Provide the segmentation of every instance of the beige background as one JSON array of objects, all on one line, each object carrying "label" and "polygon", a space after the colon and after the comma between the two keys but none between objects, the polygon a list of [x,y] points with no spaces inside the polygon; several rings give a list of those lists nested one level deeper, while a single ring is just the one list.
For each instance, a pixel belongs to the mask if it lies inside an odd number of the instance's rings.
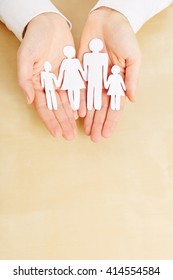
[{"label": "beige background", "polygon": [[[83,134],[82,121],[78,121],[79,135],[74,141],[56,140],[51,137],[35,112],[34,108],[26,105],[21,91],[17,85],[16,70],[16,54],[19,43],[12,33],[7,30],[4,25],[0,23],[0,199],[0,259],[173,259],[173,69],[173,39],[172,35],[173,17],[173,5],[147,23],[137,35],[142,52],[143,59],[138,90],[138,101],[134,106],[128,102],[124,113],[113,137],[98,144],[94,144]],[[74,23],[73,33],[77,44],[87,14],[95,1],[67,0],[60,1],[59,7]],[[81,13],[77,12],[79,2],[81,7]]]}]

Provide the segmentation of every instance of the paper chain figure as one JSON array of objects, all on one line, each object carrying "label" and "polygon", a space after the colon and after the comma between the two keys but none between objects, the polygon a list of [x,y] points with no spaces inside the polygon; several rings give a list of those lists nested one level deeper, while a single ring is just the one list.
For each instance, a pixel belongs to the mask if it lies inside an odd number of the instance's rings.
[{"label": "paper chain figure", "polygon": [[79,61],[77,58],[74,58],[76,53],[75,49],[71,46],[67,46],[63,49],[64,54],[67,58],[63,60],[61,65],[58,79],[57,83],[57,87],[61,86],[61,90],[66,90],[68,91],[68,95],[71,106],[74,111],[79,109],[80,101],[80,89],[86,88],[83,80],[87,80],[85,78],[85,74]]},{"label": "paper chain figure", "polygon": [[57,110],[58,106],[54,87],[54,83],[56,87],[56,78],[55,74],[51,73],[50,74],[51,68],[52,68],[50,63],[46,61],[44,64],[44,72],[41,72],[41,82],[42,88],[46,89],[45,90],[47,105],[49,110],[53,110],[52,109],[53,106],[54,110]]},{"label": "paper chain figure", "polygon": [[41,72],[41,85],[45,90],[47,105],[50,111],[51,109],[58,110],[58,105],[55,90],[55,86],[63,90],[67,90],[68,94],[69,101],[71,106],[74,111],[79,109],[80,103],[80,90],[85,88],[85,84],[84,81],[87,81],[87,109],[91,111],[94,107],[96,110],[100,110],[102,106],[102,91],[103,87],[108,90],[106,94],[111,96],[111,100],[110,105],[112,110],[120,110],[121,104],[121,96],[125,96],[124,91],[126,91],[126,87],[124,82],[120,74],[120,67],[116,65],[113,66],[111,70],[112,74],[108,77],[108,53],[101,53],[103,46],[103,42],[99,39],[96,38],[91,40],[89,44],[89,48],[91,52],[84,54],[83,64],[84,70],[82,67],[79,60],[75,56],[76,52],[73,46],[68,46],[64,47],[63,51],[66,58],[62,62],[60,69],[58,79],[51,71],[51,64],[47,61],[45,62],[44,67],[44,71]]},{"label": "paper chain figure", "polygon": [[112,74],[109,76],[107,81],[105,85],[105,88],[108,89],[107,95],[109,95],[111,96],[111,100],[110,105],[112,110],[116,110],[119,111],[121,107],[121,96],[125,96],[124,91],[126,91],[126,87],[124,82],[120,74],[120,67],[116,65],[114,65],[111,70]]}]

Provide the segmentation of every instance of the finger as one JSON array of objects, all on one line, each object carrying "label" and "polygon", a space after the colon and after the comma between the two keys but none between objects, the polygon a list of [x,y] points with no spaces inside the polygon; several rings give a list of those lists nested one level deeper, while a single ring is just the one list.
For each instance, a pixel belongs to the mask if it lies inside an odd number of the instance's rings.
[{"label": "finger", "polygon": [[81,118],[84,118],[86,115],[87,110],[86,105],[86,90],[84,89],[81,90],[80,101],[80,107],[78,113]]},{"label": "finger", "polygon": [[84,130],[86,135],[89,136],[91,134],[91,130],[93,122],[95,111],[93,108],[91,111],[87,111],[86,116],[84,120]]},{"label": "finger", "polygon": [[79,117],[78,111],[74,111],[73,114],[76,121]]},{"label": "finger", "polygon": [[136,58],[138,59],[132,61],[127,61],[126,64],[125,80],[126,90],[126,95],[129,99],[130,101],[135,102],[136,98],[136,93],[138,80],[140,65],[140,58]]},{"label": "finger", "polygon": [[39,115],[50,132],[55,138],[58,138],[62,136],[62,130],[60,125],[55,117],[54,113],[47,108],[46,100],[45,96],[42,91],[38,91],[35,96],[35,98],[34,103],[37,111]]},{"label": "finger", "polygon": [[77,133],[77,128],[74,115],[73,111],[71,107],[68,99],[67,92],[65,91],[60,91],[59,94],[61,101],[63,107],[65,112],[72,127],[73,131],[76,136]]},{"label": "finger", "polygon": [[24,92],[27,103],[30,104],[34,101],[35,95],[34,87],[33,84],[32,80],[33,68],[34,62],[31,54],[27,49],[19,48],[17,58],[18,76],[18,80],[19,84],[23,91]]},{"label": "finger", "polygon": [[127,59],[126,62],[125,82],[126,86],[126,94],[130,101],[135,102],[136,98],[136,92],[138,80],[139,72],[141,61],[141,55],[139,50],[136,50],[135,55],[132,57]]},{"label": "finger", "polygon": [[75,135],[72,124],[71,123],[69,120],[68,116],[64,108],[60,97],[59,94],[56,94],[57,98],[58,106],[58,110],[54,111],[54,114],[61,127],[63,136],[66,140],[71,140],[73,139]]},{"label": "finger", "polygon": [[102,138],[102,131],[104,123],[106,118],[107,112],[109,105],[109,97],[105,94],[103,94],[103,104],[101,110],[95,112],[94,118],[93,121],[91,132],[91,140],[96,143],[100,141]]},{"label": "finger", "polygon": [[[87,112],[87,108],[86,93],[86,89],[82,89],[81,91],[80,100],[80,107],[78,111],[80,117],[83,118],[86,116]],[[82,66],[83,64],[83,57],[85,53],[89,52],[88,45],[86,42],[87,41],[88,43],[89,41],[90,40],[83,42],[83,40],[81,40],[79,49],[77,54],[77,58],[78,58]]]},{"label": "finger", "polygon": [[121,110],[119,111],[113,110],[109,107],[104,125],[103,124],[102,135],[104,138],[109,138],[113,133],[116,127],[120,117],[121,111],[123,111],[124,106],[125,102],[125,98],[126,97],[122,98],[121,106]]}]

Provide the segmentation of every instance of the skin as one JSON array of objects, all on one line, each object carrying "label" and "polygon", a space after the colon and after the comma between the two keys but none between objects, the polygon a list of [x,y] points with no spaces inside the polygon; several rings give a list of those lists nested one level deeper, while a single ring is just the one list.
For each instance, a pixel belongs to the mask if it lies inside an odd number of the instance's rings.
[{"label": "skin", "polygon": [[52,66],[52,72],[58,75],[58,71],[61,63],[64,58],[63,50],[64,46],[69,45],[75,46],[72,37],[69,26],[66,21],[61,16],[54,13],[45,13],[36,17],[28,24],[24,38],[18,51],[17,62],[18,60],[18,76],[19,84],[24,92],[28,104],[34,103],[34,105],[40,117],[52,135],[58,139],[61,135],[67,140],[72,140],[76,134],[76,124],[75,120],[78,116],[71,110],[66,91],[61,91],[57,92],[58,110],[56,111],[51,111],[47,108],[45,95],[40,82],[40,72],[43,71],[44,62],[49,61]]},{"label": "skin", "polygon": [[[78,56],[82,64],[82,60],[84,53],[89,52],[88,45],[92,38],[100,38],[104,44],[104,52],[107,52],[109,56],[109,75],[111,67],[115,64],[120,66],[121,70],[121,74],[125,82],[127,90],[126,95],[130,101],[134,102],[136,98],[136,92],[138,76],[140,64],[140,52],[136,37],[127,19],[123,15],[118,12],[108,8],[99,8],[89,15],[83,30],[79,49]],[[81,100],[81,105],[79,111],[79,117],[85,117],[84,124],[84,132],[90,137],[93,142],[99,142],[103,137],[106,138],[111,136],[115,129],[120,116],[121,111],[112,111],[110,107],[110,97],[106,95],[106,91],[103,91],[103,105],[101,111],[87,111],[86,106],[86,91],[82,91]],[[122,100],[122,105],[121,112],[123,109],[125,101],[125,96]]]},{"label": "skin", "polygon": [[[49,61],[52,66],[52,72],[58,75],[59,68],[61,63],[64,58],[63,50],[64,46],[70,45],[74,46],[73,39],[68,24],[61,16],[54,13],[45,13],[36,17],[28,24],[24,38],[18,51],[18,76],[19,84],[25,94],[28,105],[33,103],[40,117],[52,135],[57,138],[61,136],[68,140],[72,140],[76,134],[76,125],[75,120],[78,116],[85,117],[84,124],[84,132],[90,137],[93,142],[98,142],[103,138],[110,137],[114,131],[119,119],[120,111],[112,111],[110,107],[110,98],[103,90],[103,105],[101,111],[87,111],[86,106],[86,90],[81,90],[81,98],[80,107],[78,113],[72,111],[67,96],[67,92],[61,91],[57,91],[58,111],[49,111],[47,107],[44,93],[40,83],[40,73],[43,69],[44,62]],[[89,14],[89,15],[83,30],[78,55],[78,57],[82,64],[83,54],[89,52],[88,45],[92,38],[100,38],[104,44],[104,48],[103,52],[107,52],[109,56],[109,75],[111,67],[115,64],[120,66],[121,70],[121,74],[125,82],[127,90],[126,95],[133,103],[135,100],[137,83],[140,64],[140,53],[137,41],[134,33],[128,21],[123,15],[118,12],[108,8],[100,8]],[[125,103],[125,96],[122,100],[122,111]]]}]

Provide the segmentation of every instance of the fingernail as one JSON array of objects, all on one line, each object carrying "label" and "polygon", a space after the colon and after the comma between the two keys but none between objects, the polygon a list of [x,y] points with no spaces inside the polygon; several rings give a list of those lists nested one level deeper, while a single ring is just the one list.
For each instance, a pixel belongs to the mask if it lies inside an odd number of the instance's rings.
[{"label": "fingernail", "polygon": [[72,133],[70,133],[64,138],[68,141],[70,141],[74,139],[75,135]]},{"label": "fingernail", "polygon": [[75,113],[74,111],[74,117],[76,121],[79,117],[77,110]]},{"label": "fingernail", "polygon": [[62,135],[63,134],[58,131],[56,131],[55,134],[55,138],[58,139],[62,136]]},{"label": "fingernail", "polygon": [[96,133],[92,134],[94,135],[91,135],[91,140],[95,143],[97,143],[101,141],[102,140],[102,136],[100,134]]},{"label": "fingernail", "polygon": [[79,113],[80,117],[83,118],[86,116],[86,110],[80,110]]},{"label": "fingernail", "polygon": [[104,130],[103,129],[102,136],[105,138],[110,138],[112,134],[111,130],[106,130],[108,129]]}]

